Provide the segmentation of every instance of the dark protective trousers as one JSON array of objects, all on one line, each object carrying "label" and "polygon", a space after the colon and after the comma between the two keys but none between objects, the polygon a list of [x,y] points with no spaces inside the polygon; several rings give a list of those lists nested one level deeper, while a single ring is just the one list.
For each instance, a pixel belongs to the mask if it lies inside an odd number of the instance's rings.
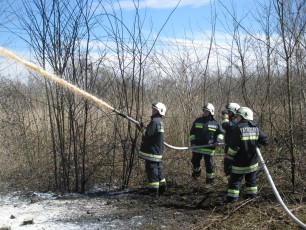
[{"label": "dark protective trousers", "polygon": [[193,166],[193,169],[199,169],[201,166],[201,160],[204,156],[204,160],[206,169],[206,182],[210,182],[214,181],[215,175],[214,156],[212,155],[205,155],[197,153],[192,153],[192,157],[191,162]]},{"label": "dark protective trousers", "polygon": [[[224,160],[223,163],[223,167],[224,173],[228,180],[229,180],[230,175],[231,171],[231,165],[226,164],[226,160]],[[224,149],[224,151],[225,157],[227,155],[229,147],[227,144]]]},{"label": "dark protective trousers", "polygon": [[246,189],[246,194],[249,195],[255,195],[257,194],[257,190],[256,175],[257,171],[249,173],[243,174],[239,174],[231,173],[230,176],[228,187],[228,193],[227,195],[228,197],[237,198],[239,197],[239,192],[241,187],[241,183],[244,177],[245,177]]},{"label": "dark protective trousers", "polygon": [[149,161],[147,159],[145,167],[148,181],[148,187],[151,188],[158,188],[166,185],[166,182],[164,172],[163,164],[164,163],[160,162]]}]

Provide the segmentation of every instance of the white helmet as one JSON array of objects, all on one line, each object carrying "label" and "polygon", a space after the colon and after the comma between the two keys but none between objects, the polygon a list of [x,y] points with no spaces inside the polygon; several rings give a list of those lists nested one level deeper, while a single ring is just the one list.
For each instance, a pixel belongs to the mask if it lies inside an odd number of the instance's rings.
[{"label": "white helmet", "polygon": [[153,103],[152,106],[152,108],[156,109],[157,111],[158,109],[159,114],[163,116],[165,115],[166,111],[166,107],[163,103],[159,102],[155,103]]},{"label": "white helmet", "polygon": [[241,107],[237,110],[236,115],[240,115],[241,116],[245,119],[249,120],[253,120],[253,112],[250,108],[246,107]]},{"label": "white helmet", "polygon": [[240,107],[240,105],[236,103],[230,103],[226,105],[225,108],[229,111],[233,112],[235,114]]},{"label": "white helmet", "polygon": [[206,103],[203,107],[202,109],[210,112],[212,116],[213,114],[214,116],[214,110],[215,110],[214,106],[210,103]]}]

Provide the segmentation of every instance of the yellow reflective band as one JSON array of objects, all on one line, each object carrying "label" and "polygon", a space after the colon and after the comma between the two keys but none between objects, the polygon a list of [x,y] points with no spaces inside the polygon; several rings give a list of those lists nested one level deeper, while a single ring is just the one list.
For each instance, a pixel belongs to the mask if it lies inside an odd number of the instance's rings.
[{"label": "yellow reflective band", "polygon": [[159,182],[151,182],[147,184],[149,185],[148,186],[152,188],[158,188],[159,186]]},{"label": "yellow reflective band", "polygon": [[258,136],[244,136],[246,137],[242,137],[241,140],[258,140]]},{"label": "yellow reflective band", "polygon": [[249,191],[257,191],[257,186],[255,187],[246,187],[246,190]]},{"label": "yellow reflective band", "polygon": [[165,129],[158,129],[158,132],[162,132],[163,134],[164,130]]},{"label": "yellow reflective band", "polygon": [[159,182],[151,182],[148,184],[154,186],[159,185]]},{"label": "yellow reflective band", "polygon": [[159,183],[165,183],[166,181],[166,179],[162,179],[162,181],[161,179]]},{"label": "yellow reflective band", "polygon": [[230,148],[228,150],[228,154],[232,155],[232,156],[236,155],[237,151],[234,150]]},{"label": "yellow reflective band", "polygon": [[257,163],[254,165],[246,167],[242,167],[232,166],[232,169],[239,171],[246,171],[252,169],[254,169],[258,167],[258,163]]},{"label": "yellow reflective band", "polygon": [[218,138],[222,140],[223,140],[224,136],[223,134],[220,134],[216,137]]},{"label": "yellow reflective band", "polygon": [[228,193],[237,194],[235,195],[239,194],[239,190],[229,189],[228,188]]},{"label": "yellow reflective band", "polygon": [[216,131],[216,129],[212,128],[207,129],[210,131]]},{"label": "yellow reflective band", "polygon": [[162,157],[162,155],[157,155],[145,153],[140,151],[139,153],[141,153],[139,154],[147,157],[161,159]]},{"label": "yellow reflective band", "polygon": [[215,176],[215,173],[207,173],[207,176]]},{"label": "yellow reflective band", "polygon": [[214,153],[215,151],[215,150],[204,148],[199,149],[204,152],[209,152]]},{"label": "yellow reflective band", "polygon": [[200,148],[198,149],[193,151],[193,152],[197,152],[202,153],[202,152],[213,153],[215,152],[215,150],[204,148]]},{"label": "yellow reflective band", "polygon": [[195,123],[195,128],[203,128],[203,123]]}]

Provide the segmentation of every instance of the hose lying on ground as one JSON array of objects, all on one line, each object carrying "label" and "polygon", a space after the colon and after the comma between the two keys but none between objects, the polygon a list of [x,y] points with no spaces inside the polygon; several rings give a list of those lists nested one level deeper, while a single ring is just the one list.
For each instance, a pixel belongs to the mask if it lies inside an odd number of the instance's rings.
[{"label": "hose lying on ground", "polygon": [[294,216],[288,208],[287,208],[279,194],[277,189],[274,183],[266,165],[261,153],[258,147],[256,149],[257,154],[259,157],[259,158],[264,170],[264,172],[266,175],[274,193],[277,199],[281,206],[293,221],[301,227],[301,228],[306,229],[306,225]]}]

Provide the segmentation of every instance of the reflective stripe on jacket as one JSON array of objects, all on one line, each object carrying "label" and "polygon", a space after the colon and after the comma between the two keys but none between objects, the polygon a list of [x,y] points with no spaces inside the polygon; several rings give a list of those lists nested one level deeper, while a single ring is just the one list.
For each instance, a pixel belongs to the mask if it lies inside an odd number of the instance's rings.
[{"label": "reflective stripe on jacket", "polygon": [[258,166],[258,156],[256,152],[256,147],[258,144],[267,145],[268,141],[267,135],[259,128],[257,123],[252,121],[246,120],[242,120],[237,124],[232,133],[229,147],[227,155],[227,158],[233,161],[232,166],[232,172],[239,174],[243,174],[253,172],[257,170]]},{"label": "reflective stripe on jacket", "polygon": [[139,157],[145,160],[153,161],[158,162],[162,161],[162,157],[164,150],[164,125],[163,120],[161,115],[157,114],[156,114],[150,118],[152,119],[146,129],[142,138],[142,142],[139,153]]},{"label": "reflective stripe on jacket", "polygon": [[[212,144],[216,142],[222,142],[223,138],[224,132],[220,124],[211,116],[205,117],[203,116],[196,119],[193,124],[190,131],[190,135],[189,138],[191,145],[208,145]],[[193,153],[198,153],[206,155],[210,155],[214,154],[215,150],[215,147],[210,147],[206,148],[202,148],[193,150]]]}]

